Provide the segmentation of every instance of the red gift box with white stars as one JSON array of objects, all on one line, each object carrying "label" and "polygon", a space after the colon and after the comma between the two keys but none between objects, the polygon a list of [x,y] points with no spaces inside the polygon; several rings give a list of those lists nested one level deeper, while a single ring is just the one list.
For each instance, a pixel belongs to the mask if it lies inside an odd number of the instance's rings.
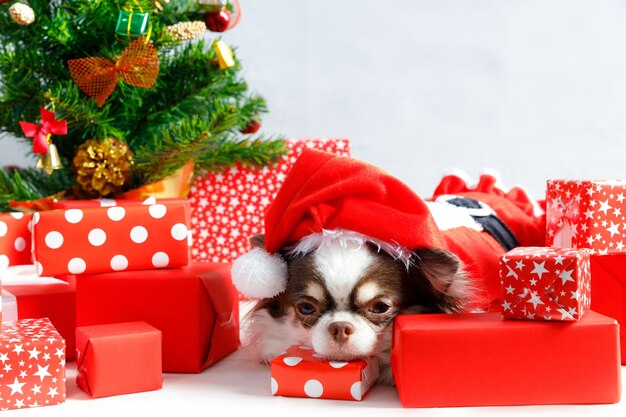
[{"label": "red gift box with white stars", "polygon": [[10,266],[32,263],[31,256],[31,238],[30,223],[32,215],[30,213],[13,212],[9,213],[0,213],[0,270]]},{"label": "red gift box with white stars", "polygon": [[550,320],[572,321],[580,319],[581,315],[589,309],[591,297],[590,252],[586,250],[540,247],[518,247],[508,252],[500,258],[500,274],[503,290],[503,316],[507,319]]},{"label": "red gift box with white stars", "polygon": [[0,410],[36,407],[64,403],[66,394],[65,355],[65,343],[49,320],[45,319],[28,319],[17,321],[5,322],[0,338]]},{"label": "red gift box with white stars", "polygon": [[391,363],[400,401],[404,407],[444,407],[561,404],[599,404],[619,402],[621,394],[621,368],[619,364],[619,325],[615,320],[590,310],[575,322],[522,320],[504,320],[500,313],[430,314],[400,314],[394,321]]},{"label": "red gift box with white stars", "polygon": [[560,247],[589,248],[600,254],[619,252],[626,252],[626,180],[551,180],[547,183],[546,206],[546,217],[547,227],[546,240],[547,246]]},{"label": "red gift box with white stars", "polygon": [[265,232],[263,224],[266,209],[275,196],[297,158],[305,148],[312,148],[346,156],[350,155],[350,144],[348,139],[311,139],[286,141],[289,152],[278,162],[271,166],[262,168],[239,166],[229,168],[220,173],[210,173],[194,181],[189,197],[192,207],[192,215],[193,241],[192,256],[195,261],[231,262],[249,250],[249,237]]},{"label": "red gift box with white stars", "polygon": [[301,346],[292,346],[283,354],[271,360],[271,395],[311,398],[317,398],[360,401],[374,384],[379,375],[379,365],[374,357],[366,360],[344,361],[329,361],[318,356],[311,347]]},{"label": "red gift box with white stars", "polygon": [[39,275],[56,276],[60,275],[176,267],[186,265],[189,260],[189,206],[184,200],[161,200],[151,204],[142,204],[118,205],[107,207],[88,207],[38,212],[33,215],[33,229],[32,233],[34,261]]}]

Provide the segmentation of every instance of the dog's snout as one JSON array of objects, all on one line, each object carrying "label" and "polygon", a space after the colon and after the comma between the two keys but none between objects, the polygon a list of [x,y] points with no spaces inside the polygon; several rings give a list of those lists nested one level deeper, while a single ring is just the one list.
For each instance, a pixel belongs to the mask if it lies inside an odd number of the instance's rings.
[{"label": "dog's snout", "polygon": [[354,327],[351,323],[344,321],[339,321],[331,323],[328,327],[328,330],[330,334],[337,343],[344,343],[348,339],[350,335],[354,333]]}]

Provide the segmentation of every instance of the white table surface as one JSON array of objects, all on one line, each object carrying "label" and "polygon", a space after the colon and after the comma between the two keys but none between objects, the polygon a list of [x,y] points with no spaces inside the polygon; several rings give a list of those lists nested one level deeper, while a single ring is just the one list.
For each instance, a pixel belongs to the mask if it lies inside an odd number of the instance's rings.
[{"label": "white table surface", "polygon": [[[76,370],[74,361],[67,365],[67,399],[64,404],[39,408],[8,411],[4,413],[28,416],[80,416],[89,417],[104,416],[108,417],[127,416],[212,416],[217,417],[244,416],[285,416],[302,417],[353,416],[440,416],[511,415],[588,416],[626,416],[626,399],[614,405],[483,407],[424,409],[403,409],[394,387],[375,385],[362,402],[280,397],[270,396],[270,371],[268,366],[261,365],[251,358],[245,349],[241,349],[199,374],[164,374],[163,389],[156,391],[95,399],[91,399],[75,385]],[[622,379],[626,378],[626,367],[622,367]]]}]

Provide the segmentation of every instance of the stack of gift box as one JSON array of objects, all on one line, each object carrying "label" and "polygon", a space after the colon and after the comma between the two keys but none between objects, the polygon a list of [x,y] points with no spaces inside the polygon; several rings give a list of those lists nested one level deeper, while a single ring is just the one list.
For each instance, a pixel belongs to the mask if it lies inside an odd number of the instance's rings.
[{"label": "stack of gift box", "polygon": [[[240,166],[196,180],[189,199],[140,199],[56,201],[51,210],[29,213],[0,213],[0,277],[3,281],[4,327],[1,334],[0,409],[6,409],[58,404],[65,400],[65,360],[76,360],[77,384],[93,398],[160,389],[163,372],[199,373],[239,347],[239,297],[230,280],[230,262],[247,243],[247,232],[262,232],[262,214],[280,186],[287,171],[304,148],[311,147],[345,154],[350,151],[346,140],[288,141],[289,154],[273,167],[260,169]],[[192,247],[192,234],[198,241]],[[207,256],[208,251],[219,255]],[[231,233],[239,226],[239,233]]]}]

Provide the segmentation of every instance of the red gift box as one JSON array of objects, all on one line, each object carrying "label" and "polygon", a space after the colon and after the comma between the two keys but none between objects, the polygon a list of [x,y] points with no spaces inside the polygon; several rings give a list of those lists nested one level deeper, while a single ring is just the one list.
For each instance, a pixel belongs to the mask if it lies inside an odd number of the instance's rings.
[{"label": "red gift box", "polygon": [[77,326],[139,321],[144,321],[161,331],[163,339],[163,372],[200,372],[238,348],[239,344],[239,309],[238,296],[230,278],[230,264],[192,263],[181,268],[81,275],[77,280]]},{"label": "red gift box", "polygon": [[395,320],[392,353],[392,368],[401,403],[406,407],[425,407],[607,403],[619,402],[621,393],[621,371],[619,363],[619,326],[617,321],[589,310],[578,322],[561,322],[504,320],[499,313],[399,315]]},{"label": "red gift box", "polygon": [[73,359],[75,355],[76,302],[76,290],[75,281],[70,277],[64,280],[48,277],[38,277],[35,273],[35,267],[31,265],[20,265],[6,269],[0,275],[4,283],[4,289],[8,296],[15,297],[17,308],[17,319],[27,319],[48,318],[63,338],[67,346],[66,359]]},{"label": "red gift box", "polygon": [[192,215],[193,241],[192,258],[197,261],[231,262],[249,250],[249,237],[265,232],[263,222],[266,209],[275,196],[300,153],[306,148],[312,148],[346,156],[350,155],[350,145],[347,139],[338,139],[320,140],[308,140],[286,141],[289,153],[273,166],[261,168],[238,166],[232,167],[220,173],[210,173],[203,177],[197,178],[192,185],[189,197],[192,205]]},{"label": "red gift box", "polygon": [[298,346],[292,346],[283,354],[271,360],[271,395],[281,396],[302,397],[360,401],[374,384],[379,375],[379,365],[374,357],[367,360],[343,361],[329,361],[317,356],[310,347]]},{"label": "red gift box", "polygon": [[189,213],[187,204],[181,202],[167,203],[160,203],[147,205],[135,204],[124,206],[75,208],[64,210],[54,210],[35,213],[33,219],[33,248],[38,275],[61,275],[173,267],[186,265],[189,259],[188,232]]},{"label": "red gift box", "polygon": [[592,295],[591,308],[595,311],[615,319],[620,323],[621,364],[626,365],[626,276],[624,272],[626,269],[626,254],[613,253],[606,255],[591,255],[591,274],[592,272],[591,289]]},{"label": "red gift box", "polygon": [[76,328],[77,352],[77,367],[78,373],[76,381],[78,386],[94,398],[156,390],[161,389],[162,383],[161,332],[144,322],[132,322],[80,327]]},{"label": "red gift box", "polygon": [[547,227],[546,240],[547,246],[561,247],[590,248],[601,254],[611,252],[626,252],[626,241],[624,237],[626,230],[625,216],[626,212],[626,180],[600,181],[549,180],[547,185],[546,204],[546,215]]},{"label": "red gift box", "polygon": [[31,256],[31,242],[30,223],[32,215],[28,213],[16,212],[10,213],[0,213],[0,270],[10,266],[24,264],[32,263]]},{"label": "red gift box", "polygon": [[0,410],[36,407],[64,403],[66,394],[65,377],[65,343],[48,319],[27,319],[13,322],[5,322],[0,338],[0,358],[3,362],[2,371],[0,375]]},{"label": "red gift box", "polygon": [[578,320],[585,311],[589,309],[591,294],[591,276],[589,262],[590,252],[585,250],[539,247],[518,247],[508,252],[500,258],[500,273],[503,291],[503,317],[509,319],[554,320]]}]

